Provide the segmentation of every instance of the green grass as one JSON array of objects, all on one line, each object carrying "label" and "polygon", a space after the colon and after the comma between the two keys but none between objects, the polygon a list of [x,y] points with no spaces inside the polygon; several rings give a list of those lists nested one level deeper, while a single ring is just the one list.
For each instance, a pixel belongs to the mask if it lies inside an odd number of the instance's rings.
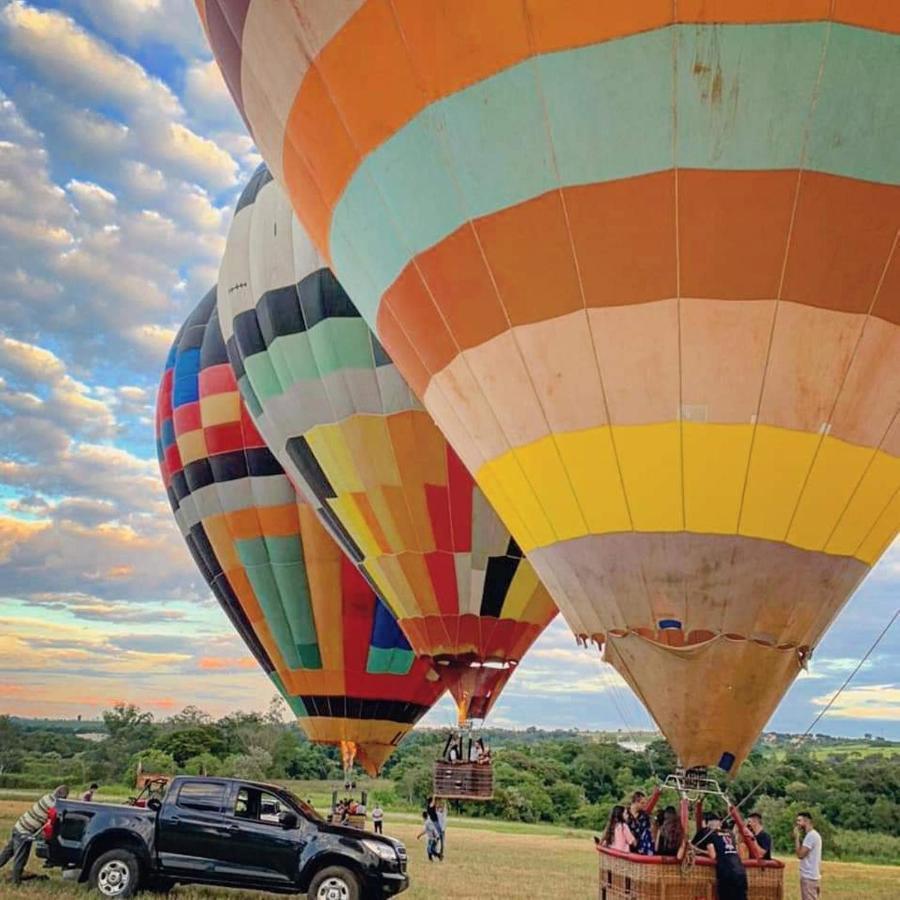
[{"label": "green grass", "polygon": [[[422,841],[415,840],[420,825],[413,814],[387,812],[386,819],[388,833],[403,840],[409,848],[412,887],[404,897],[410,900],[486,900],[517,900],[524,897],[597,898],[598,863],[589,832],[551,826],[452,818],[449,823],[446,860],[442,863],[427,863]],[[871,900],[897,900],[898,868],[828,861],[824,865],[823,894],[830,898],[867,898]],[[63,881],[55,869],[46,881],[32,882],[15,889],[0,879],[0,900],[25,900],[29,898],[85,897],[83,891],[73,883]],[[258,900],[271,895],[207,888],[177,888],[173,895],[176,900],[214,900],[217,896],[234,900]],[[5,838],[17,816],[27,805],[29,799],[0,799],[0,837]],[[798,878],[795,860],[787,860],[785,900],[798,900]],[[29,865],[30,872],[41,873],[40,862],[33,857]],[[298,791],[305,796],[316,791]]]}]

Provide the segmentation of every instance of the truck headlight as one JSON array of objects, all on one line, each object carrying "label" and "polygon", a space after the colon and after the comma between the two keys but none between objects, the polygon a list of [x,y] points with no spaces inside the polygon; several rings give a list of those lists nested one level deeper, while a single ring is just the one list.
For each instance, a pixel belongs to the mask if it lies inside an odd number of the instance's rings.
[{"label": "truck headlight", "polygon": [[383,860],[391,862],[397,862],[397,857],[396,852],[392,846],[388,844],[373,840],[364,839],[360,843]]}]

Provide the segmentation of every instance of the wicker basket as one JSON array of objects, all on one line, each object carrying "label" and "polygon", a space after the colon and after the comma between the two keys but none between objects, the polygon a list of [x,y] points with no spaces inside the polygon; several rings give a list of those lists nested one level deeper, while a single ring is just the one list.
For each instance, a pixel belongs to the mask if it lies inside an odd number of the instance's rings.
[{"label": "wicker basket", "polygon": [[493,795],[493,786],[492,767],[490,763],[452,763],[440,761],[434,764],[433,775],[433,792],[435,796],[447,799],[461,799],[484,800],[491,799]]},{"label": "wicker basket", "polygon": [[[648,900],[716,900],[715,865],[710,859],[698,859],[691,865],[683,865],[672,857],[643,856],[615,851],[605,847],[599,848],[600,864],[599,900],[617,900],[621,898]],[[782,900],[784,865],[777,861],[758,862],[750,860],[744,862],[748,879],[748,900]]]}]

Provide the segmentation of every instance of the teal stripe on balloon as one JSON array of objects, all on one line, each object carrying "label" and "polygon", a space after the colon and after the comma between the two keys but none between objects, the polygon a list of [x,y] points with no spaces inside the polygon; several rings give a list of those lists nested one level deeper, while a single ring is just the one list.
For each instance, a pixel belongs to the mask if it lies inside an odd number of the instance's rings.
[{"label": "teal stripe on balloon", "polygon": [[[263,538],[268,557],[271,562],[277,564],[300,564],[302,559],[301,554],[301,542],[297,535],[290,536],[267,536]],[[305,572],[301,572],[301,576],[305,582]]]},{"label": "teal stripe on balloon", "polygon": [[374,370],[375,366],[372,345],[372,333],[362,318],[335,318],[323,321],[308,332],[310,343],[320,377],[326,376],[332,373],[349,369],[361,369]]},{"label": "teal stripe on balloon", "polygon": [[765,170],[804,167],[828,174],[900,185],[900,104],[894,100],[900,79],[900,37],[838,24],[805,24],[676,26],[527,60],[429,106],[363,161],[334,210],[330,238],[335,273],[371,326],[382,295],[413,257],[444,239],[466,221],[518,204],[554,188],[636,176],[677,166],[718,170]]},{"label": "teal stripe on balloon", "polygon": [[407,675],[416,659],[412,651],[399,648],[381,648],[370,646],[369,651],[366,670],[369,674],[380,674]]},{"label": "teal stripe on balloon", "polygon": [[309,341],[309,335],[305,332],[277,337],[268,347],[267,351],[280,386],[317,378],[318,374]]},{"label": "teal stripe on balloon", "polygon": [[259,402],[263,405],[271,397],[281,392],[281,387],[268,353],[262,352],[243,358],[243,365],[251,386]]},{"label": "teal stripe on balloon", "polygon": [[[297,646],[289,624],[271,568],[267,565],[248,566],[244,563],[248,578],[264,614],[271,633],[288,668],[295,669],[301,667],[301,661]],[[249,542],[237,541],[239,555],[241,555],[241,545]]]}]

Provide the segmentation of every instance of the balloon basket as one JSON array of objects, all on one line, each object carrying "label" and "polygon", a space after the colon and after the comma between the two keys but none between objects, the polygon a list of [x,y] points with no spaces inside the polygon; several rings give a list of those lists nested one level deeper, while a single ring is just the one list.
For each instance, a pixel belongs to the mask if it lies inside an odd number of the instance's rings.
[{"label": "balloon basket", "polygon": [[[618,900],[623,897],[632,900],[717,900],[715,862],[705,858],[696,859],[690,864],[679,861],[672,857],[645,856],[617,851],[607,847],[598,847],[600,863],[599,900]],[[784,864],[778,861],[746,860],[744,864],[748,880],[748,900],[783,900]]]},{"label": "balloon basket", "polygon": [[493,798],[493,780],[492,765],[489,763],[436,761],[433,768],[433,796],[445,799],[484,801]]}]

